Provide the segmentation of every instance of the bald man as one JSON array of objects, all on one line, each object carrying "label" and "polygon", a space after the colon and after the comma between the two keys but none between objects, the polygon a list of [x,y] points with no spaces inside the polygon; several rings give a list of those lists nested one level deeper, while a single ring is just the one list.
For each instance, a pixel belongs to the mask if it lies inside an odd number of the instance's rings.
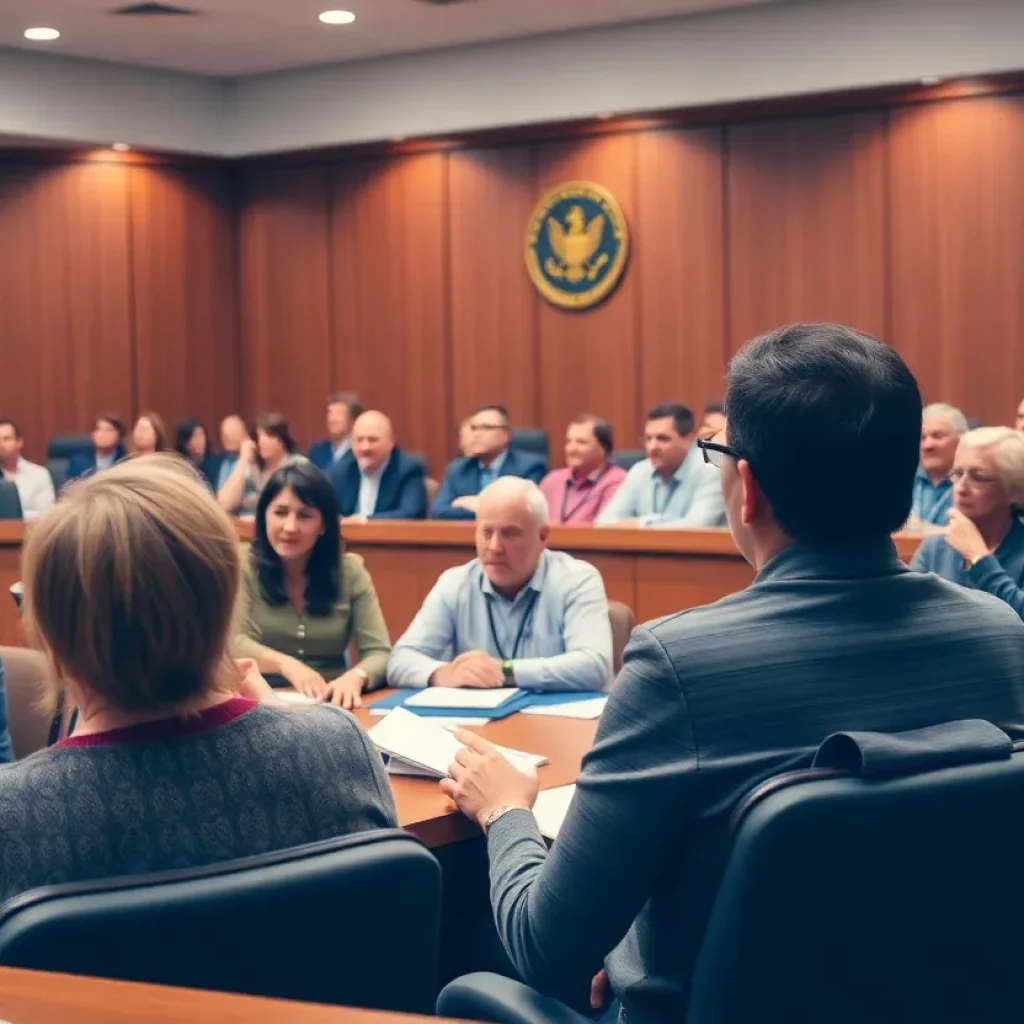
[{"label": "bald man", "polygon": [[214,480],[215,485],[214,490],[218,494],[232,474],[239,460],[242,443],[249,437],[248,429],[243,419],[239,415],[231,414],[224,418],[220,426],[221,452],[216,456],[218,463]]},{"label": "bald man", "polygon": [[426,515],[426,496],[423,465],[396,447],[391,421],[382,412],[372,410],[363,413],[357,418],[352,430],[351,449],[330,468],[328,475],[337,498],[342,519],[346,521],[364,522],[371,519],[423,519]]},{"label": "bald man", "polygon": [[388,683],[398,687],[481,687],[515,686],[538,691],[606,691],[612,682],[612,639],[603,580],[595,566],[564,553],[548,550],[548,504],[539,487],[529,479],[502,476],[479,494],[475,530],[477,559],[443,573],[411,625],[396,644],[387,668]]}]

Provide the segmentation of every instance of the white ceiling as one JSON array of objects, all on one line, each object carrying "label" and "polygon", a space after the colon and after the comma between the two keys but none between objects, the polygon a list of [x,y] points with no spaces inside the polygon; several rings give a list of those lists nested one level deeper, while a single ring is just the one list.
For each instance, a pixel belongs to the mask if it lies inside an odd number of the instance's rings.
[{"label": "white ceiling", "polygon": [[[434,49],[728,8],[781,2],[777,0],[466,0],[446,6],[434,6],[421,0],[174,0],[202,12],[194,17],[116,17],[108,13],[128,0],[0,0],[0,44],[38,52],[79,56],[219,76],[239,76],[313,65],[338,63],[397,53]],[[24,29],[40,25],[60,29],[63,38],[51,44],[30,43],[23,38]],[[323,9],[353,10],[358,19],[349,26],[324,26],[317,19]]]}]

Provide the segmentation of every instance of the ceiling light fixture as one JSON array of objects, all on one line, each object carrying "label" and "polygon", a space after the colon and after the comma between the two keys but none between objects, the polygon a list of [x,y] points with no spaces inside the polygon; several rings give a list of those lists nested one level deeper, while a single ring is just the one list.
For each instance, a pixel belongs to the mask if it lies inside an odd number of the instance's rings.
[{"label": "ceiling light fixture", "polygon": [[50,27],[32,27],[24,30],[24,37],[32,41],[40,41],[38,42],[53,41],[59,39],[61,34],[60,31]]},{"label": "ceiling light fixture", "polygon": [[127,152],[131,149],[130,145],[125,143],[119,142],[112,144],[112,149],[117,152]]},{"label": "ceiling light fixture", "polygon": [[356,15],[352,12],[344,10],[329,10],[323,12],[319,15],[319,19],[322,23],[330,25],[347,25],[353,23],[356,19]]}]

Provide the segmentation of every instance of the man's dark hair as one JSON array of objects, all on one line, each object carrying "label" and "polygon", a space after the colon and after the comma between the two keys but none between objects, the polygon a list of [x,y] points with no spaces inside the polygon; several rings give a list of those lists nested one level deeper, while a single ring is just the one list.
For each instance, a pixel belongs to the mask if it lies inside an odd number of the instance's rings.
[{"label": "man's dark hair", "polygon": [[359,417],[365,410],[360,400],[356,394],[349,392],[337,392],[330,395],[327,402],[328,406],[336,404],[344,405],[348,409],[349,417],[353,421]]},{"label": "man's dark hair", "polygon": [[612,426],[606,419],[594,414],[582,414],[572,421],[573,425],[590,424],[595,438],[607,455],[611,455],[614,449],[614,439]]},{"label": "man's dark hair", "polygon": [[0,418],[0,427],[8,426],[12,428],[16,439],[21,440],[22,436],[21,430],[17,422],[9,418]]},{"label": "man's dark hair", "polygon": [[896,352],[873,337],[840,325],[811,323],[787,326],[750,341],[732,360],[727,380],[728,443],[748,464],[771,505],[776,522],[795,541],[814,546],[835,548],[884,538],[901,527],[910,513],[914,475],[918,464],[922,409],[920,392],[914,376]]},{"label": "man's dark hair", "polygon": [[485,412],[495,412],[503,419],[503,425],[507,428],[510,424],[510,416],[507,408],[498,404],[489,404],[480,406],[475,410],[473,416]]},{"label": "man's dark hair", "polygon": [[710,414],[724,414],[725,410],[724,402],[720,400],[714,400],[707,403],[704,408],[704,413],[705,417]]},{"label": "man's dark hair", "polygon": [[695,421],[692,409],[682,404],[667,403],[656,406],[648,412],[646,419],[648,421],[667,418],[671,418],[677,432],[682,436],[690,434],[695,430]]}]

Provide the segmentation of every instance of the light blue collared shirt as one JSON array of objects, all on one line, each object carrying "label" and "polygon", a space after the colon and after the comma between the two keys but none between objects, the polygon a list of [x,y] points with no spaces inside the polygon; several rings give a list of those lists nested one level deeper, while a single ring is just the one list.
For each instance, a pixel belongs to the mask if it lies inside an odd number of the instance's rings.
[{"label": "light blue collared shirt", "polygon": [[622,520],[637,518],[643,526],[658,528],[687,528],[720,526],[725,524],[725,506],[721,488],[720,470],[704,462],[701,450],[694,444],[672,478],[667,483],[646,458],[631,468],[622,484],[595,522],[599,526],[611,526]]},{"label": "light blue collared shirt", "polygon": [[[517,686],[537,691],[608,690],[612,681],[612,638],[603,579],[595,566],[562,552],[545,551],[530,581],[511,602],[493,590],[479,559],[444,572],[426,599],[417,616],[395,646],[388,665],[388,684],[398,687],[425,687],[432,673],[461,653],[477,650],[512,661]],[[500,651],[493,639],[487,612],[489,602]],[[525,618],[526,623],[517,652],[512,652]]]},{"label": "light blue collared shirt", "polygon": [[930,524],[943,525],[947,523],[949,510],[953,507],[953,482],[948,478],[941,478],[938,483],[933,483],[924,468],[919,466],[914,478],[913,497],[911,516]]},{"label": "light blue collared shirt", "polygon": [[480,492],[498,478],[506,458],[508,449],[507,449],[495,458],[489,467],[484,467],[483,463],[478,460],[480,467]]},{"label": "light blue collared shirt", "polygon": [[371,474],[360,472],[360,484],[357,505],[357,514],[369,518],[374,514],[379,493],[380,482],[384,467],[382,465],[378,470]]},{"label": "light blue collared shirt", "polygon": [[332,450],[332,461],[336,462],[351,450],[351,438],[347,437],[335,447]]}]

